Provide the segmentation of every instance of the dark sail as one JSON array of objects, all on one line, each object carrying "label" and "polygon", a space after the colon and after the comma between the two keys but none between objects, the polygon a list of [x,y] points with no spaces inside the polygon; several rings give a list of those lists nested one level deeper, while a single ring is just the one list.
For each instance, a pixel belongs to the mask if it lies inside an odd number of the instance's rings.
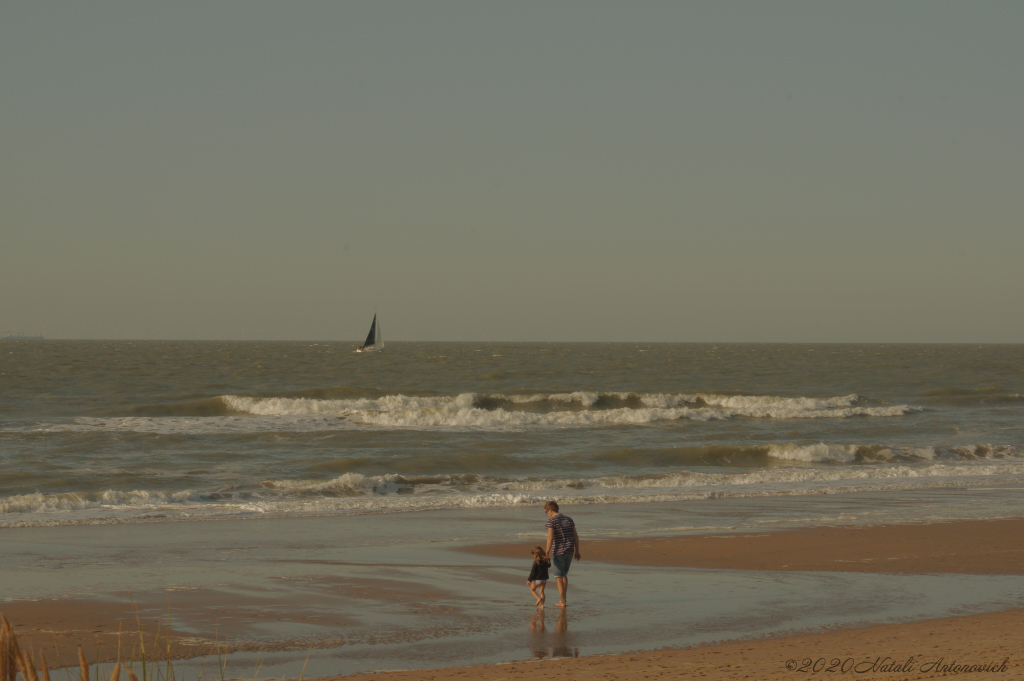
[{"label": "dark sail", "polygon": [[375,345],[376,327],[376,314],[375,314],[370,330],[366,339],[362,347],[369,347]]}]

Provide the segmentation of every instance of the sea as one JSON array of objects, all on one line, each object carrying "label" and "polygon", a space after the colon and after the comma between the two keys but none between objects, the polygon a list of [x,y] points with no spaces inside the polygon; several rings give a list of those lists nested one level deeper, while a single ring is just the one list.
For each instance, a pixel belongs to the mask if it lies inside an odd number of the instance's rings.
[{"label": "sea", "polygon": [[[415,513],[475,514],[484,509],[515,509],[554,499],[575,508],[622,504],[682,503],[699,513],[722,499],[848,499],[844,513],[868,523],[879,498],[928,498],[929,503],[905,504],[885,522],[922,522],[972,513],[986,517],[1020,516],[1019,491],[1024,485],[1024,345],[390,342],[382,352],[354,354],[354,342],[25,340],[0,342],[0,527],[63,526],[248,518]],[[992,489],[992,504],[975,502]]]}]

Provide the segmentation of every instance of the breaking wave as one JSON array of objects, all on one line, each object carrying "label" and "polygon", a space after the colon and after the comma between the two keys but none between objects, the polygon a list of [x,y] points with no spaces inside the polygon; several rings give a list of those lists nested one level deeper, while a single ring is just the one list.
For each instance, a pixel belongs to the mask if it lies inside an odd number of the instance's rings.
[{"label": "breaking wave", "polygon": [[14,429],[42,432],[79,431],[104,431],[172,434],[251,433],[288,431],[309,432],[339,430],[362,427],[428,429],[518,430],[523,428],[637,425],[683,421],[709,422],[740,418],[763,419],[837,419],[905,416],[923,409],[915,406],[867,400],[855,394],[826,398],[693,394],[608,393],[584,392],[510,395],[465,393],[453,396],[425,394],[389,394],[352,388],[348,399],[326,399],[311,397],[255,396],[227,395],[178,404],[137,406],[130,410],[130,415],[105,417],[76,417],[56,423],[29,425]]},{"label": "breaking wave", "polygon": [[517,506],[556,497],[572,504],[635,503],[737,497],[793,496],[868,491],[956,487],[1024,482],[1024,455],[1011,446],[975,445],[950,449],[820,444],[807,445],[783,444],[757,447],[705,448],[704,455],[753,457],[765,466],[735,468],[672,469],[661,472],[626,473],[575,477],[500,477],[470,474],[403,475],[399,474],[365,475],[354,471],[326,479],[268,479],[201,490],[154,491],[143,490],[21,494],[0,499],[0,526],[197,519],[229,517],[324,514]]},{"label": "breaking wave", "polygon": [[785,444],[768,446],[768,456],[775,459],[795,462],[861,464],[903,462],[921,462],[941,460],[960,461],[997,460],[1016,458],[1020,457],[1020,452],[1010,445],[970,445],[938,449],[934,447],[902,447],[879,445],[870,446],[817,443],[810,445]]},{"label": "breaking wave", "polygon": [[857,395],[824,398],[761,396],[735,396],[704,394],[654,394],[573,392],[565,393],[521,395],[483,395],[465,393],[454,396],[425,396],[396,394],[350,399],[318,399],[302,397],[252,397],[225,395],[220,398],[231,412],[259,416],[341,416],[354,423],[385,427],[455,427],[498,428],[536,426],[626,425],[679,420],[710,421],[737,417],[783,419],[873,417],[898,417],[919,409],[908,405],[867,404]]},{"label": "breaking wave", "polygon": [[134,408],[131,416],[103,417],[78,417],[58,423],[29,426],[17,429],[49,432],[72,431],[109,431],[172,434],[251,433],[287,431],[311,432],[362,427],[427,429],[440,428],[486,430],[511,430],[535,427],[564,427],[638,425],[679,421],[718,421],[736,418],[782,419],[807,419],[873,417],[898,417],[922,410],[916,406],[869,403],[856,395],[825,398],[758,396],[732,396],[701,394],[655,394],[575,392],[537,395],[479,395],[467,392],[456,396],[429,396],[395,394],[347,399],[323,399],[304,397],[255,397],[228,395],[180,405],[150,405]]}]

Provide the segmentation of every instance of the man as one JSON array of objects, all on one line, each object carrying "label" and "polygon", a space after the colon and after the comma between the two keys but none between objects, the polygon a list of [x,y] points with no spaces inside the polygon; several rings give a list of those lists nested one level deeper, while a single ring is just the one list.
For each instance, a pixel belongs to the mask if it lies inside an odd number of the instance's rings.
[{"label": "man", "polygon": [[572,560],[581,560],[580,541],[572,519],[560,513],[558,504],[554,501],[549,501],[543,506],[548,519],[546,526],[548,534],[545,550],[546,555],[552,566],[560,599],[556,606],[565,608],[568,584],[567,576]]}]

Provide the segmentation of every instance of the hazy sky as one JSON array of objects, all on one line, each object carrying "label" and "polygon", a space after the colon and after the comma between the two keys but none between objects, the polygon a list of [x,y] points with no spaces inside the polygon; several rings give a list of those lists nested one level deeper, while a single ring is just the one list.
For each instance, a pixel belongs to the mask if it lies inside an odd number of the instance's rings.
[{"label": "hazy sky", "polygon": [[0,329],[74,338],[359,339],[377,308],[388,340],[875,341],[1024,342],[1024,2],[319,2],[179,2],[0,2]]}]

